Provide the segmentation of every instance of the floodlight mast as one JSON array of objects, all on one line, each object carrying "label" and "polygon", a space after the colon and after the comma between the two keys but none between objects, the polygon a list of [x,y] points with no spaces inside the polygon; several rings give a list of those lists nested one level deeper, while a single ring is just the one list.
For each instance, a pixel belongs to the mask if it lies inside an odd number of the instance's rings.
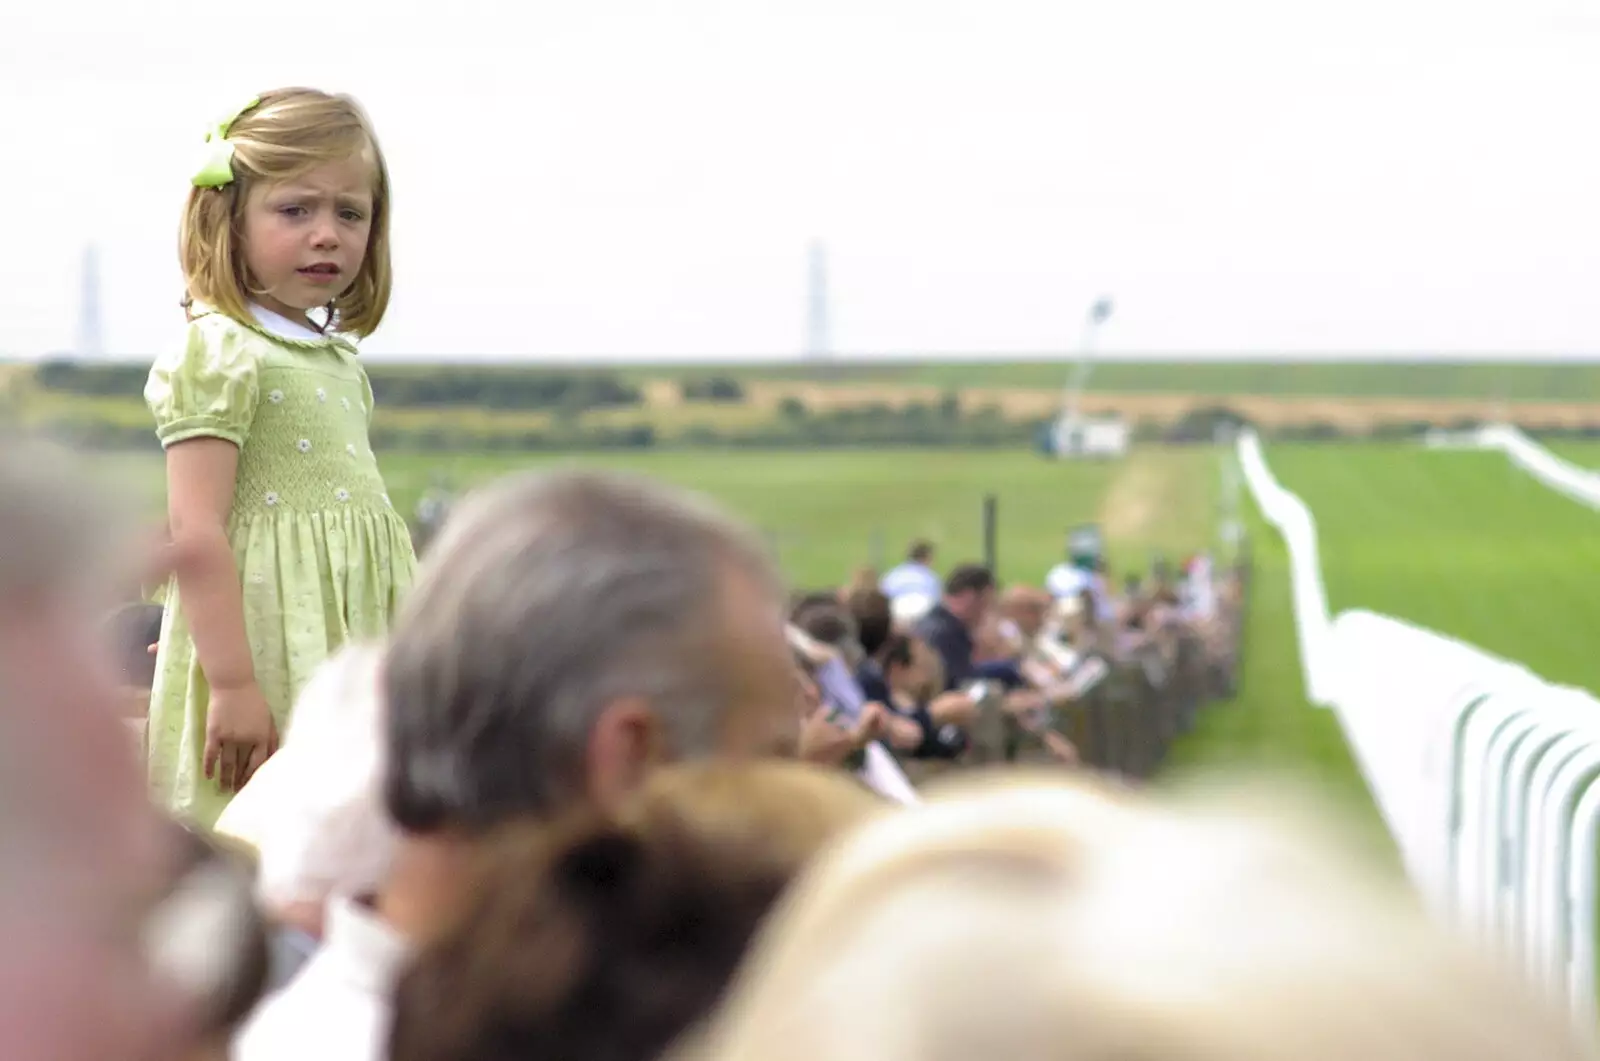
[{"label": "floodlight mast", "polygon": [[1110,297],[1101,297],[1091,305],[1083,323],[1079,347],[1079,358],[1069,378],[1064,392],[1060,428],[1064,432],[1071,432],[1077,426],[1082,394],[1092,373],[1100,329],[1115,311]]}]

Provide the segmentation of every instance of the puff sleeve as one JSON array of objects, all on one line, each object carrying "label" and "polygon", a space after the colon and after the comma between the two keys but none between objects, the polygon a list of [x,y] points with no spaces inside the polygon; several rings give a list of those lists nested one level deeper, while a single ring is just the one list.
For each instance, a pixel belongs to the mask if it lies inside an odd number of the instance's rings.
[{"label": "puff sleeve", "polygon": [[149,375],[143,396],[156,421],[156,434],[163,447],[197,437],[220,437],[242,447],[249,433],[259,398],[258,356],[249,332],[220,316],[206,316],[190,323],[183,347],[157,359]]}]

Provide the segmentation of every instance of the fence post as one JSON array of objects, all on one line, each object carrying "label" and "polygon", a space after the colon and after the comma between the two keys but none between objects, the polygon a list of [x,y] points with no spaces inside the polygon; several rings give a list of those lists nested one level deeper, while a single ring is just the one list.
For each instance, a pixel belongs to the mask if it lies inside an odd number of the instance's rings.
[{"label": "fence post", "polygon": [[982,517],[983,553],[985,566],[998,578],[997,508],[997,496],[989,493],[983,498]]}]

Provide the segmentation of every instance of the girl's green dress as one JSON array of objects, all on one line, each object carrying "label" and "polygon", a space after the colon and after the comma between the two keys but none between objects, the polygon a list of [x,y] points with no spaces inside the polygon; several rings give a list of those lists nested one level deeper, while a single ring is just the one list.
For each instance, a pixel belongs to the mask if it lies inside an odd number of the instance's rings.
[{"label": "girl's green dress", "polygon": [[[283,737],[294,702],[317,668],[346,642],[383,638],[414,575],[415,559],[408,527],[391,505],[369,441],[373,391],[351,341],[338,335],[322,336],[265,310],[243,323],[196,304],[184,347],[156,360],[144,391],[163,447],[202,437],[223,438],[241,447],[228,533],[242,585],[245,622],[258,683]],[[210,828],[231,797],[203,772],[208,693],[175,580],[168,583],[147,731],[149,777],[155,799],[175,815]]]}]

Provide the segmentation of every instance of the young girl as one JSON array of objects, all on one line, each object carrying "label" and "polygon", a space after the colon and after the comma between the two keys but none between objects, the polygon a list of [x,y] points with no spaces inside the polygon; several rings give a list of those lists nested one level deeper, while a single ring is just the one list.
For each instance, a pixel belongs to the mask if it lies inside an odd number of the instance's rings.
[{"label": "young girl", "polygon": [[370,335],[380,323],[390,295],[389,186],[384,158],[365,115],[353,100],[306,88],[267,92],[207,133],[205,162],[194,177],[180,229],[180,256],[188,293],[186,342],[154,364],[145,392],[166,455],[174,576],[167,588],[147,736],[151,787],[172,812],[209,828],[232,796],[275,749],[295,699],[317,667],[345,642],[384,636],[416,563],[407,526],[391,505],[368,440],[373,394],[350,337]]}]

